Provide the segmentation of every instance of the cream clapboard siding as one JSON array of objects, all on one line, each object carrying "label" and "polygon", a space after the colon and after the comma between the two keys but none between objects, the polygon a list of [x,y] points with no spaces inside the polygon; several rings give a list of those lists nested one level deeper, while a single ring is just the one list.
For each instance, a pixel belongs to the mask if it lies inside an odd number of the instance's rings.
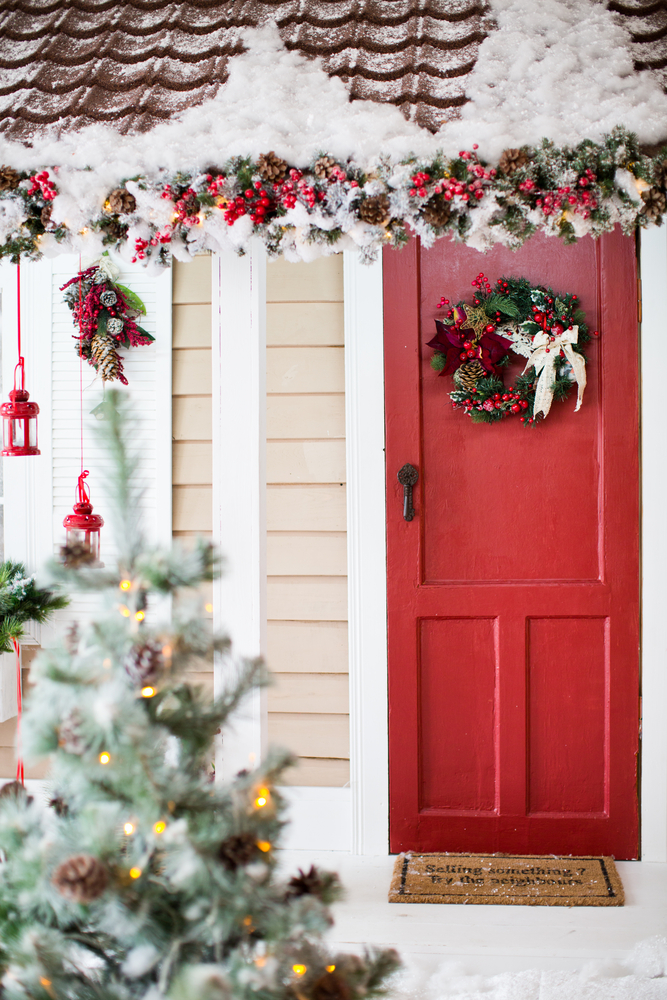
[{"label": "cream clapboard siding", "polygon": [[268,661],[276,680],[269,690],[269,739],[290,748],[300,759],[287,778],[291,784],[341,786],[349,782],[345,457],[343,304],[343,268],[340,254],[308,264],[269,263],[267,272],[267,467]]},{"label": "cream clapboard siding", "polygon": [[[268,264],[267,373],[268,662],[276,677],[269,691],[269,741],[290,748],[300,759],[287,778],[289,784],[342,786],[349,780],[345,462],[342,258],[335,257],[308,265]],[[193,263],[173,265],[173,535],[185,541],[198,534],[210,537],[212,500],[211,407],[211,258],[199,257]],[[204,664],[198,678],[210,684],[213,676]]]},{"label": "cream clapboard siding", "polygon": [[[172,426],[173,536],[185,545],[197,536],[212,538],[212,470],[211,355],[211,257],[203,254],[189,263],[174,262],[172,292]],[[213,663],[202,662],[192,678],[213,691]],[[202,603],[205,609],[211,598],[210,584],[201,590]]]}]

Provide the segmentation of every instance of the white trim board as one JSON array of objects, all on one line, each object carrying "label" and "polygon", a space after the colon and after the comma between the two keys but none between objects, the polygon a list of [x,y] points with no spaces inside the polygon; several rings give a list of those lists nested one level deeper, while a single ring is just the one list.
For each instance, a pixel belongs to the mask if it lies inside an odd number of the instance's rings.
[{"label": "white trim board", "polygon": [[667,680],[667,634],[665,627],[667,544],[667,526],[664,515],[667,490],[667,468],[662,400],[662,366],[656,362],[663,350],[667,327],[667,226],[641,230],[642,321],[641,326],[641,442],[642,536],[642,596],[641,609],[642,631],[642,702],[643,706],[641,766],[641,859],[647,862],[667,862]]}]

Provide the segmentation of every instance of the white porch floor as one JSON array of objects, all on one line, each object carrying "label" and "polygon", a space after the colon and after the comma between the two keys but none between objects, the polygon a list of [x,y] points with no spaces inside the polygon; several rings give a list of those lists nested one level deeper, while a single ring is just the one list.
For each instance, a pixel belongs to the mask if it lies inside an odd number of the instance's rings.
[{"label": "white porch floor", "polygon": [[[287,870],[315,864],[338,872],[347,892],[345,900],[334,906],[335,925],[330,935],[332,945],[352,952],[365,944],[395,947],[409,966],[419,970],[422,983],[446,962],[468,975],[486,977],[525,970],[573,971],[596,968],[602,975],[621,976],[635,970],[646,976],[664,976],[667,957],[667,943],[655,939],[667,937],[667,865],[636,862],[617,862],[626,893],[625,907],[555,907],[410,904],[388,904],[387,897],[394,857],[360,857],[338,852],[283,851],[283,864]],[[573,996],[667,997],[667,979],[661,979],[633,989],[628,993],[589,994],[586,990]],[[623,980],[611,979],[619,989]],[[619,968],[620,963],[629,962],[631,967]],[[473,997],[478,990],[464,994]],[[514,992],[501,994],[513,998]]]}]

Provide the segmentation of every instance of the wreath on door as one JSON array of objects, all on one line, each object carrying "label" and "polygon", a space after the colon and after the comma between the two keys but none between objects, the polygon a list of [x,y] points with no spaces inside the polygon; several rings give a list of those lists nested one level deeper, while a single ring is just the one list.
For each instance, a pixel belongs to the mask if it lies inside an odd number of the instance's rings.
[{"label": "wreath on door", "polygon": [[[471,283],[474,290],[472,303],[457,302],[454,306],[443,296],[437,308],[448,307],[442,319],[435,320],[437,335],[427,344],[435,350],[430,366],[441,375],[452,375],[456,388],[449,394],[454,408],[462,408],[474,422],[494,423],[506,417],[516,417],[526,426],[533,426],[548,416],[553,400],[565,400],[577,384],[576,413],[581,407],[586,381],[586,346],[591,338],[576,294],[557,294],[550,288],[531,284],[526,278],[499,278],[494,289],[482,272]],[[513,355],[526,359],[525,367],[510,387],[504,384],[503,371]]]}]

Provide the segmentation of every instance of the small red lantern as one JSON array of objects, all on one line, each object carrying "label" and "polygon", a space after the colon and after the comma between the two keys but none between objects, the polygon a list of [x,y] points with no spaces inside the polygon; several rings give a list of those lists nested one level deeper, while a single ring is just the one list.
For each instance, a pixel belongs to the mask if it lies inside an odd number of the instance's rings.
[{"label": "small red lantern", "polygon": [[84,481],[89,473],[85,469],[78,478],[77,493],[78,500],[73,507],[74,513],[66,516],[63,522],[66,532],[65,550],[71,555],[73,561],[93,567],[101,568],[104,564],[99,561],[100,545],[100,529],[104,524],[103,518],[93,513],[93,507],[90,501],[89,491]]},{"label": "small red lantern", "polygon": [[[0,412],[3,422],[3,448],[1,453],[3,457],[37,455],[41,454],[37,446],[37,416],[39,412],[39,405],[29,401],[29,394],[24,387],[24,359],[20,357],[14,371],[14,388],[9,393],[10,403],[3,403],[0,407]],[[20,370],[20,387],[17,387],[17,374]]]}]

